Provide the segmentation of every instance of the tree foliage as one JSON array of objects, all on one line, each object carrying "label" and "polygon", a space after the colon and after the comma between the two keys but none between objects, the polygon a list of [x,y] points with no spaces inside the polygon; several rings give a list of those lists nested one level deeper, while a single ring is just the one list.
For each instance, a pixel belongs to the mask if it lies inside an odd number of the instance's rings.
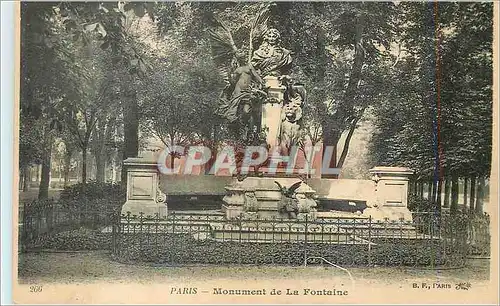
[{"label": "tree foliage", "polygon": [[[406,53],[388,76],[392,79],[389,100],[375,106],[377,131],[372,140],[372,153],[376,163],[391,165],[404,165],[416,170],[420,177],[433,177],[436,167],[442,167],[447,174],[488,176],[491,163],[492,101],[492,5],[485,3],[440,3],[438,7],[428,4],[407,3],[402,5],[400,13],[407,22],[401,25],[401,41],[404,46]],[[441,162],[436,166],[436,158]]]},{"label": "tree foliage", "polygon": [[178,52],[181,46],[172,44],[166,52],[166,57],[156,59],[155,69],[142,80],[139,96],[143,130],[161,140],[166,147],[202,144],[215,147],[217,134],[221,134],[220,127],[220,118],[214,113],[219,93],[214,89],[222,86],[215,67],[207,54],[199,51],[203,48]]},{"label": "tree foliage", "polygon": [[[271,6],[269,25],[281,31],[282,45],[294,53],[292,77],[306,86],[308,96],[305,111],[308,137],[334,148],[331,166],[342,167],[347,157],[351,137],[367,111],[373,117],[376,130],[369,145],[373,164],[407,166],[415,170],[419,179],[431,180],[437,176],[487,178],[491,166],[492,114],[492,3],[482,3],[358,2],[278,2]],[[244,2],[95,2],[91,3],[65,2],[33,3],[21,3],[21,116],[20,167],[50,162],[50,148],[56,134],[66,139],[69,131],[82,152],[92,143],[92,155],[106,155],[104,145],[110,141],[111,130],[123,130],[124,158],[137,154],[139,121],[143,131],[152,133],[168,146],[177,145],[205,144],[214,149],[226,138],[227,128],[214,111],[224,83],[211,57],[207,29],[211,27],[215,16],[229,27],[238,48],[248,53],[248,34],[262,3]]]}]

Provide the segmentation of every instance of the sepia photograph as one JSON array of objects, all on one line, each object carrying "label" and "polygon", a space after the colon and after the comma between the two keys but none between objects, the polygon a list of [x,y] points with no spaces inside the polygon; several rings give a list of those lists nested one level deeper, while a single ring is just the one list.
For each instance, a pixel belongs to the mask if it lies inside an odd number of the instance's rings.
[{"label": "sepia photograph", "polygon": [[16,3],[16,69],[14,115],[13,203],[13,301],[18,304],[177,304],[485,304],[498,305],[498,2],[389,1],[313,2],[254,1],[250,2],[37,1]]}]

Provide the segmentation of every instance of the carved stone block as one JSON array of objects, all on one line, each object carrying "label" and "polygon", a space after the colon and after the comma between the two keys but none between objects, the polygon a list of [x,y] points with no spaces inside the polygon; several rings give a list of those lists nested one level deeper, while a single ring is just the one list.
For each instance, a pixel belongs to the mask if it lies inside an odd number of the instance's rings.
[{"label": "carved stone block", "polygon": [[413,173],[413,171],[407,168],[399,167],[376,167],[369,170],[372,175],[372,180],[375,185],[375,200],[370,202],[372,207],[367,209],[362,213],[365,215],[369,215],[376,220],[382,220],[386,219],[393,220],[401,220],[412,221],[412,215],[408,208],[408,182],[410,177]]},{"label": "carved stone block", "polygon": [[140,158],[129,158],[124,161],[124,165],[127,170],[127,198],[125,203],[122,208],[122,214],[129,212],[133,214],[138,214],[142,212],[146,215],[155,215],[164,216],[167,212],[165,203],[166,197],[161,191],[158,186],[158,174],[157,163],[152,159],[144,158],[138,157]]}]

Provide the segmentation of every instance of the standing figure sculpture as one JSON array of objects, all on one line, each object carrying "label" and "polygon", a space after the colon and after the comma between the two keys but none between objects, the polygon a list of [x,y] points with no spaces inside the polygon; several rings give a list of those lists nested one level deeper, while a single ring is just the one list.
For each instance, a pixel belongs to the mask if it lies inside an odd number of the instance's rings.
[{"label": "standing figure sculpture", "polygon": [[267,95],[262,89],[264,82],[252,65],[239,65],[235,70],[231,72],[227,84],[220,97],[217,112],[228,121],[230,128],[236,137],[243,136],[243,139],[250,139],[252,133],[258,132],[259,121],[260,117],[259,108],[260,101]]},{"label": "standing figure sculpture", "polygon": [[285,88],[281,121],[278,137],[279,144],[281,153],[287,156],[290,152],[290,148],[296,145],[300,141],[302,122],[301,122],[306,99],[306,89],[301,85],[293,84],[292,79],[288,76],[284,76],[280,78],[281,83]]},{"label": "standing figure sculpture", "polygon": [[[213,58],[221,71],[224,71],[224,78],[227,83],[220,96],[217,113],[228,121],[230,129],[234,139],[247,143],[253,140],[255,136],[260,134],[260,103],[265,100],[267,94],[265,90],[261,72],[255,68],[250,55],[245,62],[244,53],[237,48],[230,32],[223,22],[213,18],[214,26],[208,31],[211,39],[212,53]],[[260,12],[252,26],[250,33],[250,49],[249,54],[252,54],[252,42],[263,35],[267,30],[267,23],[269,16],[269,9],[266,5]]]}]

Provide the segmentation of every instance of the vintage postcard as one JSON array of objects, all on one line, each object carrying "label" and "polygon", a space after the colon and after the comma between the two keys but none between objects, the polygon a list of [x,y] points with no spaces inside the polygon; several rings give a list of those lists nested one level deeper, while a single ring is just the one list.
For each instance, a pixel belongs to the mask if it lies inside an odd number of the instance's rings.
[{"label": "vintage postcard", "polygon": [[15,117],[13,300],[19,304],[383,304],[498,304],[498,48],[498,2],[332,2],[127,2],[23,2],[17,3],[17,68]]}]

